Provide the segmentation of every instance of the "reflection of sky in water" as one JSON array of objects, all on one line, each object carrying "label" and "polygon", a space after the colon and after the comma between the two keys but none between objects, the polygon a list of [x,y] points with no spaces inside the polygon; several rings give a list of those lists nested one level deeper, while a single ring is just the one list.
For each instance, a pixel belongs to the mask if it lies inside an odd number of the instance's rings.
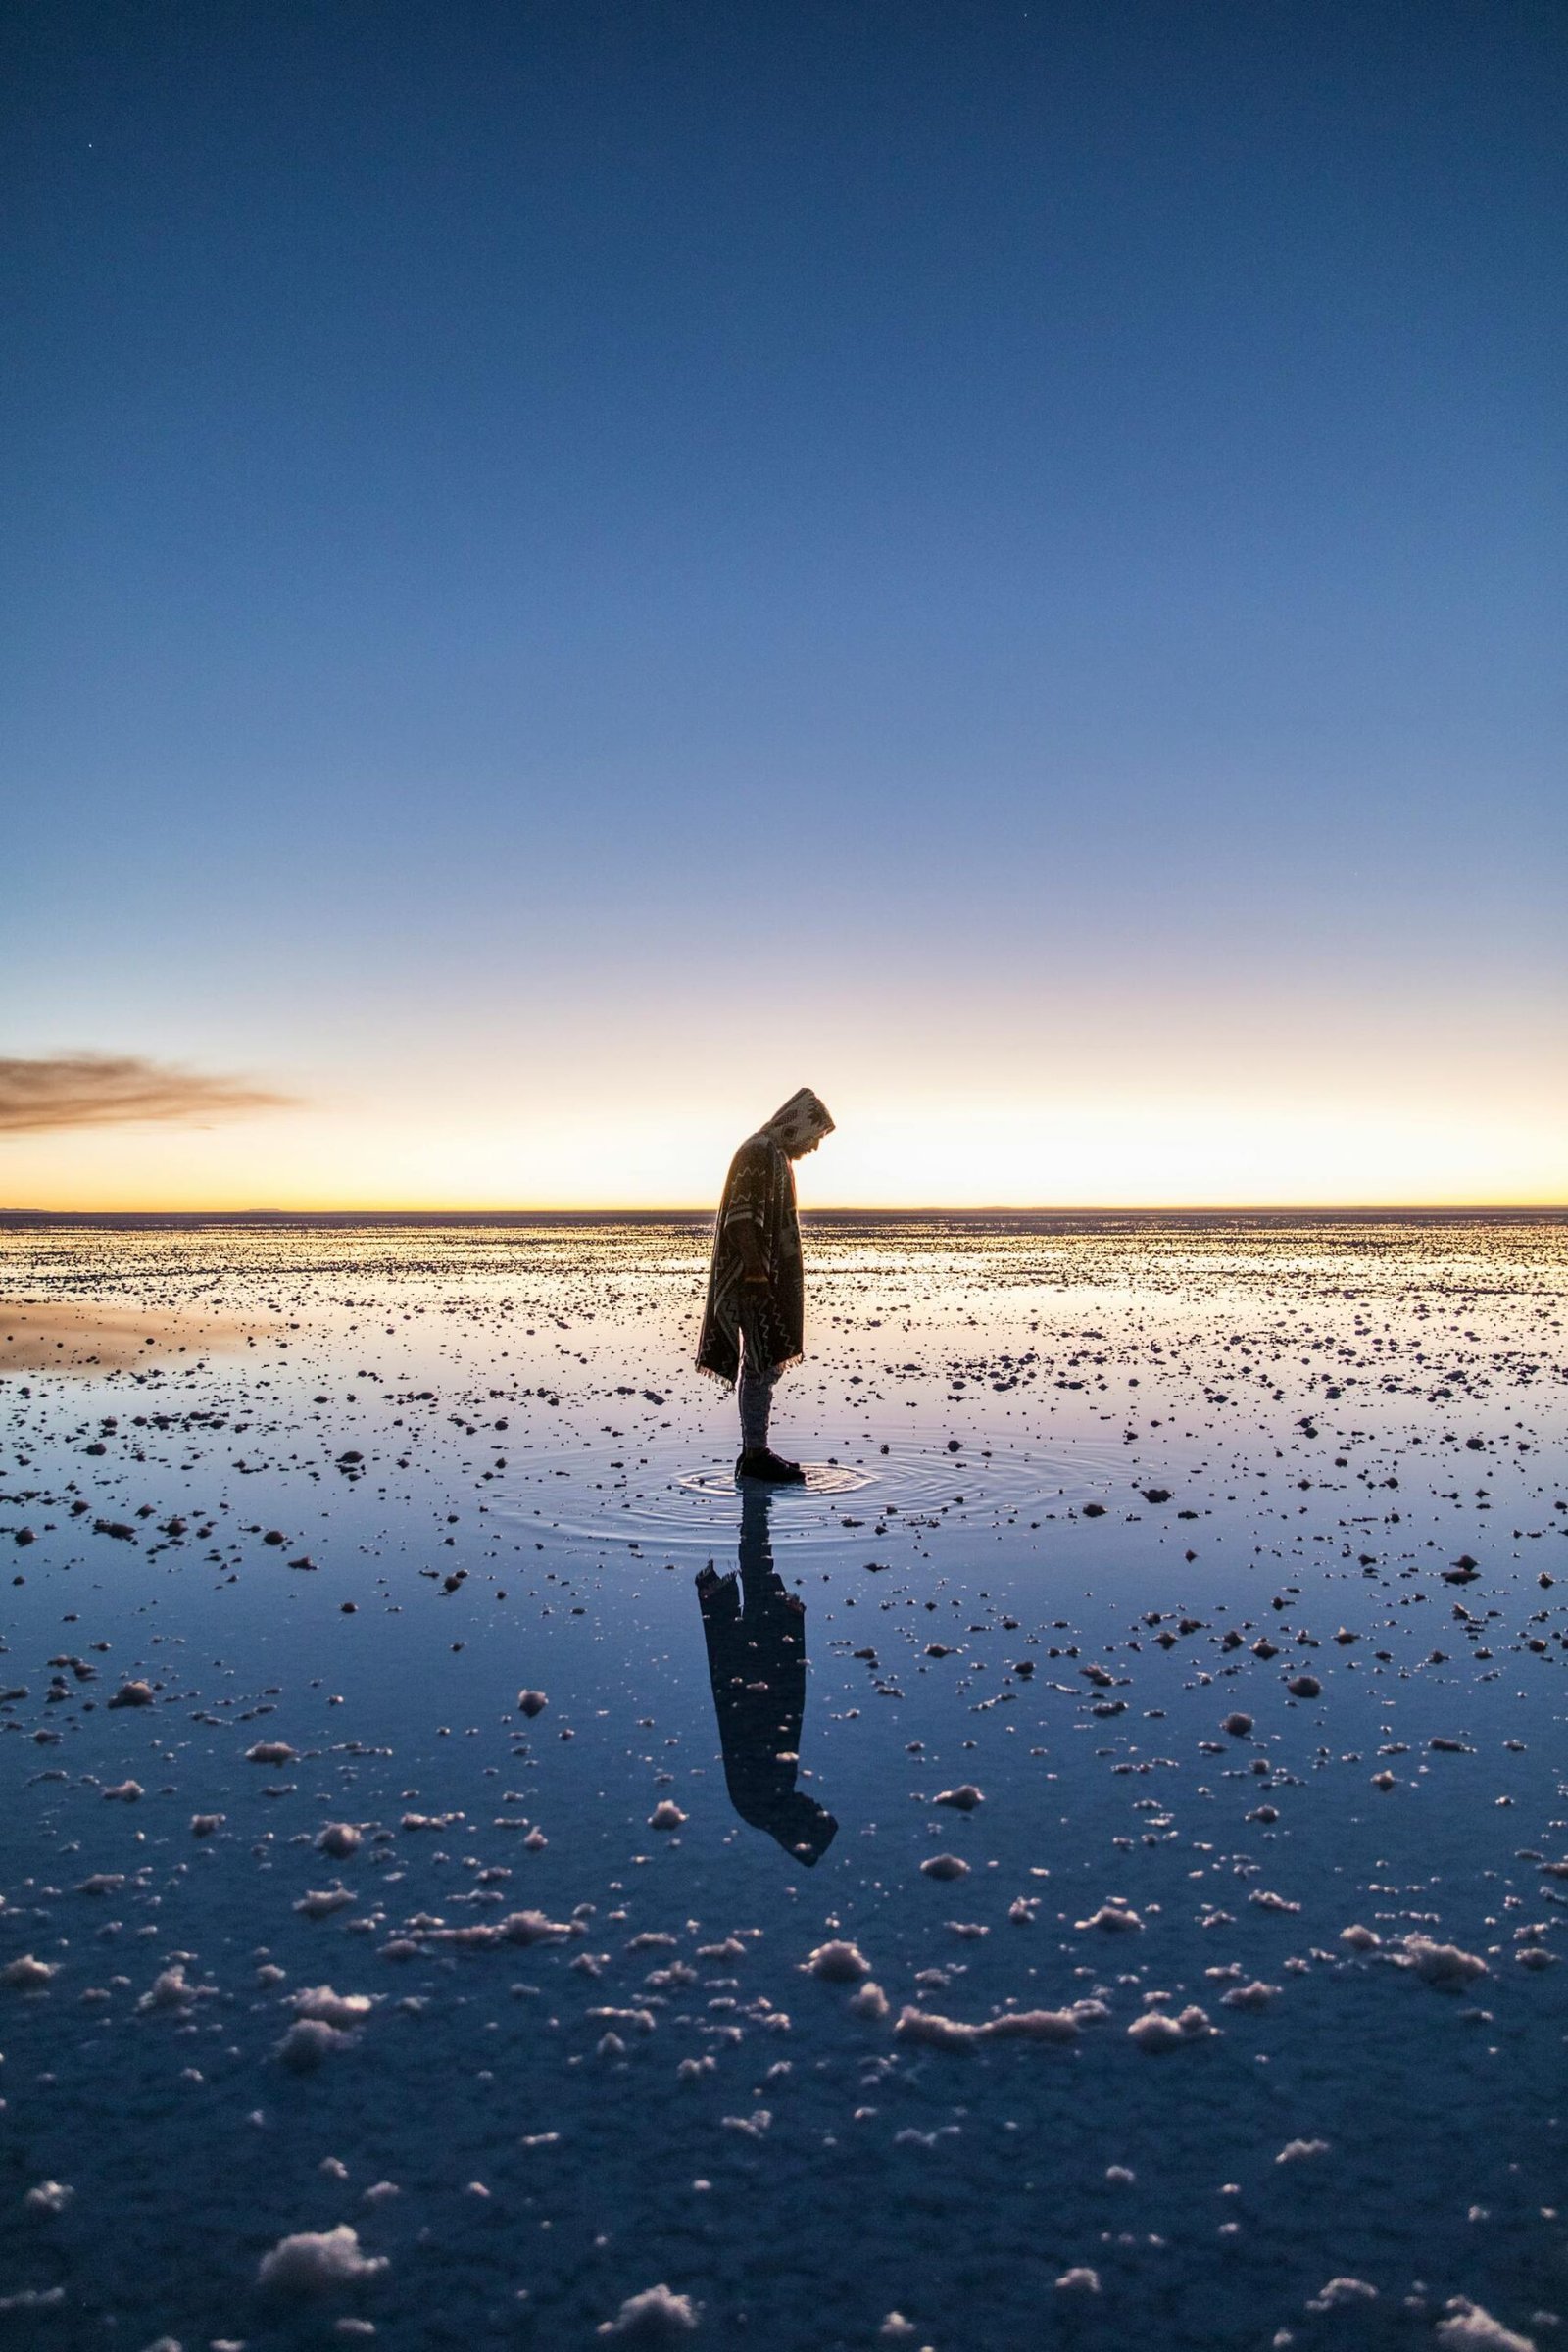
[{"label": "reflection of sky in water", "polygon": [[[702,2341],[864,2343],[899,2309],[939,2348],[1067,2342],[1420,2342],[1460,2292],[1548,2342],[1532,2313],[1560,2303],[1562,1971],[1513,1957],[1560,1946],[1568,1844],[1559,1780],[1564,1555],[1561,1228],[1544,1226],[837,1232],[813,1237],[811,1358],[780,1391],[780,1440],[862,1482],[747,1506],[725,1483],[733,1405],[682,1367],[702,1244],[685,1228],[0,1237],[3,1281],[18,1296],[255,1317],[262,1335],[238,1361],[156,1351],[139,1378],[12,1374],[0,1391],[9,1586],[0,1675],[8,1780],[0,1968],[28,1955],[58,1975],[0,1987],[13,2183],[0,2236],[0,2294],[63,2295],[13,2324],[64,2344],[91,2340],[316,2344],[356,2315],[391,2343],[589,2344],[626,2297],[662,2281],[703,2305]],[[342,2225],[390,2268],[307,2307],[257,2293],[256,2265],[282,2234]],[[964,2025],[1089,2002],[1074,2040],[934,2046],[895,2024],[906,2006]],[[374,2006],[313,2069],[278,2060],[296,1996],[324,1984]],[[1412,1935],[1477,1956],[1488,1971],[1450,1993],[1393,1962]],[[863,1951],[889,2014],[799,1964],[834,1939]],[[1147,2056],[1128,2026],[1193,2004],[1221,2032]],[[1377,2287],[1343,2310],[1306,2307],[1336,2276]],[[314,1841],[334,1821],[360,1828],[358,1850],[334,1857]],[[74,2190],[57,2213],[22,2205],[46,2180]],[[1141,1928],[1081,1927],[1120,1896]],[[134,1679],[152,1704],[104,1704]]]}]

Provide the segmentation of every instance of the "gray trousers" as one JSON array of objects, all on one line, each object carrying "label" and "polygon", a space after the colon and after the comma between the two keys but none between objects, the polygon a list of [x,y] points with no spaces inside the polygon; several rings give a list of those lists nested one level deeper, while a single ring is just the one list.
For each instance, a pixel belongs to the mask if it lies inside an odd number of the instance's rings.
[{"label": "gray trousers", "polygon": [[778,1375],[772,1367],[754,1359],[746,1319],[743,1313],[741,1334],[742,1348],[738,1392],[742,1446],[746,1452],[759,1452],[766,1449],[772,1394]]}]

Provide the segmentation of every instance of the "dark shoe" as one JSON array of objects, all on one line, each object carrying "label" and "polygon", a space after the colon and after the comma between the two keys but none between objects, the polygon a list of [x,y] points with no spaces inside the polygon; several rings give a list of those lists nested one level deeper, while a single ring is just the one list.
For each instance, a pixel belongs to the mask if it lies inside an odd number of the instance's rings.
[{"label": "dark shoe", "polygon": [[737,1481],[750,1480],[774,1484],[805,1484],[806,1473],[800,1464],[786,1460],[769,1449],[743,1451],[736,1461],[735,1476]]}]

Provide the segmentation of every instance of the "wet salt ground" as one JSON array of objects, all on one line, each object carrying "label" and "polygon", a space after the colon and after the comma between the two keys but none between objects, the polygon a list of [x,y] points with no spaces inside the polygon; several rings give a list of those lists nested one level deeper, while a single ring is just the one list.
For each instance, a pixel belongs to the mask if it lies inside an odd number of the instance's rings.
[{"label": "wet salt ground", "polygon": [[[1562,1684],[1568,1563],[1561,1220],[1476,1224],[836,1224],[813,1231],[810,1357],[781,1393],[778,1437],[821,1466],[817,1491],[748,1510],[724,1487],[733,1407],[686,1369],[704,1241],[690,1225],[14,1231],[0,1238],[5,1296],[156,1317],[144,1371],[15,1371],[0,1389],[0,1536],[19,1581],[5,1591],[0,2319],[27,2343],[571,2345],[633,2340],[823,2346],[1552,2344],[1565,2302]],[[240,1355],[177,1353],[195,1310],[253,1330]],[[743,1587],[752,1648],[727,1651],[709,1561]],[[727,1700],[722,1756],[706,1633]]]}]

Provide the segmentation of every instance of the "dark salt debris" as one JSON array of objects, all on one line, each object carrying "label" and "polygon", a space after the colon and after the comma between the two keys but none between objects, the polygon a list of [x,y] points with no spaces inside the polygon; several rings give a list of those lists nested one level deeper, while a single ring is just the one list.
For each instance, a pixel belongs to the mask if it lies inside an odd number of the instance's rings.
[{"label": "dark salt debris", "polygon": [[1,2318],[27,2344],[588,2347],[612,2342],[1008,2352],[1019,2346],[1545,2348],[1568,2339],[1563,2184],[1568,1791],[1562,1768],[1568,1588],[1563,1219],[822,1219],[812,1225],[809,1358],[779,1393],[778,1439],[811,1465],[806,1490],[744,1504],[731,1484],[732,1405],[687,1369],[707,1239],[701,1221],[44,1226],[0,1233],[0,1536],[13,1562],[0,1657],[6,1833],[0,1885]]}]

